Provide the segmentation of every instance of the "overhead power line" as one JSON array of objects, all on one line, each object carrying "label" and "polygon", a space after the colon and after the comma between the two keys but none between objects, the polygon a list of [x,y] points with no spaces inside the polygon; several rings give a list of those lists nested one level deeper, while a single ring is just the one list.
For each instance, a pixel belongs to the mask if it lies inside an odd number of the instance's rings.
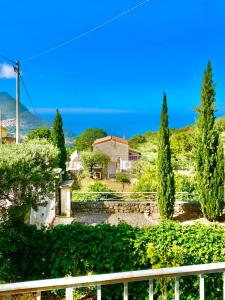
[{"label": "overhead power line", "polygon": [[93,32],[100,29],[109,24],[129,14],[139,8],[145,5],[152,0],[145,0],[135,6],[132,7],[122,12],[108,20],[82,33],[75,36],[70,39],[56,45],[43,51],[26,58],[22,59],[21,62],[28,61],[32,60],[45,55],[56,50],[65,46]]},{"label": "overhead power line", "polygon": [[23,77],[20,75],[20,78],[25,91],[32,107],[36,115],[37,113],[37,112],[34,105],[30,95],[30,93],[29,93],[24,81]]},{"label": "overhead power line", "polygon": [[0,54],[0,57],[4,59],[5,60],[6,60],[14,65],[15,63],[16,65],[16,61],[15,61],[4,55]]}]

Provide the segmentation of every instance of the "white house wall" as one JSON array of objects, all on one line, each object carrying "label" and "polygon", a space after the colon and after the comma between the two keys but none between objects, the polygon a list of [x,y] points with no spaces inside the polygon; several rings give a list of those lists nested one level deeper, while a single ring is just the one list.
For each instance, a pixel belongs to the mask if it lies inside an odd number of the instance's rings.
[{"label": "white house wall", "polygon": [[108,141],[106,141],[101,143],[95,144],[93,145],[94,150],[98,150],[103,152],[109,155],[111,159],[111,161],[118,161],[119,159],[128,160],[129,158],[129,148],[128,144],[122,143],[112,140]]},{"label": "white house wall", "polygon": [[31,208],[30,220],[30,224],[35,225],[39,228],[43,225],[48,225],[52,223],[55,217],[55,209],[56,203],[55,199],[49,200],[49,199],[45,201],[47,201],[47,205],[45,206],[38,206],[38,210],[36,211],[32,209]]}]

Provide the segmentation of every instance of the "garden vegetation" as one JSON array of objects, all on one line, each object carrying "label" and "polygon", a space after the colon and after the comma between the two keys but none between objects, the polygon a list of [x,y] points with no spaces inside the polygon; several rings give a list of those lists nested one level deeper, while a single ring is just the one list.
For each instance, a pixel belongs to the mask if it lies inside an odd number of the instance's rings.
[{"label": "garden vegetation", "polygon": [[[57,278],[67,276],[78,276],[90,274],[101,274],[114,272],[138,270],[185,265],[190,265],[225,261],[225,231],[223,227],[214,225],[210,226],[197,225],[191,226],[181,226],[173,222],[165,223],[159,226],[154,226],[147,228],[134,228],[123,223],[117,226],[103,225],[93,226],[75,225],[59,225],[54,228],[37,230],[34,226],[27,225],[20,222],[16,223],[7,222],[0,225],[0,282],[11,282],[51,278]],[[199,300],[199,276],[180,277],[180,300]],[[205,275],[207,300],[223,299],[223,285],[222,274]],[[174,279],[164,281],[154,281],[154,287],[155,299],[163,299],[162,295],[166,296],[168,300],[174,299]],[[148,298],[148,282],[129,283],[129,299],[143,300]],[[122,298],[123,285],[103,287],[103,299],[112,300],[118,300]],[[91,288],[85,290],[86,294],[92,295],[95,291]]]}]

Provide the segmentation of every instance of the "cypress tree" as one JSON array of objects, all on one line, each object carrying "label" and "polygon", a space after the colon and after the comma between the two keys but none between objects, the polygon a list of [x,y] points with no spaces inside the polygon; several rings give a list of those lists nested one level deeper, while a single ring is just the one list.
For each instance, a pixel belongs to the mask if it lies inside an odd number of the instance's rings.
[{"label": "cypress tree", "polygon": [[63,125],[62,118],[58,110],[56,112],[56,116],[54,120],[52,132],[52,140],[54,145],[58,148],[59,152],[59,168],[63,169],[62,170],[63,177],[65,180],[66,174],[66,164],[67,154],[65,144],[65,139],[63,129]]},{"label": "cypress tree", "polygon": [[223,146],[218,132],[215,127],[215,118],[214,114],[215,106],[215,85],[213,81],[211,61],[210,60],[204,73],[201,95],[201,106],[197,108],[198,115],[197,126],[196,149],[196,174],[197,186],[203,215],[210,221],[215,220],[221,215],[224,205],[224,159]]},{"label": "cypress tree", "polygon": [[157,197],[160,214],[161,219],[171,219],[173,215],[174,210],[175,194],[175,188],[174,175],[171,162],[170,137],[168,125],[168,115],[167,100],[166,95],[164,92],[163,100],[163,104],[161,113],[161,117],[159,135],[158,153],[157,168],[158,185],[157,190]]}]

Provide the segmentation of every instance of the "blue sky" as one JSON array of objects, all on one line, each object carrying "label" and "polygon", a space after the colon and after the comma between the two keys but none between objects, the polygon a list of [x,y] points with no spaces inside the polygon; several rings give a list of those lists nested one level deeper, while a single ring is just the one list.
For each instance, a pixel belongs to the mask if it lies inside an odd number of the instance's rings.
[{"label": "blue sky", "polygon": [[[36,108],[47,108],[47,113],[52,108],[61,108],[72,109],[74,114],[82,111],[90,114],[89,108],[94,108],[96,113],[99,109],[103,109],[102,113],[121,111],[147,113],[151,116],[157,116],[161,108],[163,91],[167,92],[170,115],[174,118],[178,117],[190,123],[188,115],[193,116],[193,107],[199,104],[202,75],[208,59],[212,60],[215,81],[217,82],[217,106],[219,114],[225,113],[225,103],[223,99],[225,80],[225,2],[221,0],[195,0],[183,1],[153,0],[128,15],[62,48],[41,57],[29,61],[25,61],[22,65],[22,73]],[[139,0],[64,0],[14,1],[1,1],[0,31],[1,35],[0,53],[15,59],[21,59],[31,56],[100,24],[123,11],[143,1]],[[0,90],[15,94],[14,79],[0,79]],[[23,103],[29,107],[30,105],[23,91],[22,96]]]}]

